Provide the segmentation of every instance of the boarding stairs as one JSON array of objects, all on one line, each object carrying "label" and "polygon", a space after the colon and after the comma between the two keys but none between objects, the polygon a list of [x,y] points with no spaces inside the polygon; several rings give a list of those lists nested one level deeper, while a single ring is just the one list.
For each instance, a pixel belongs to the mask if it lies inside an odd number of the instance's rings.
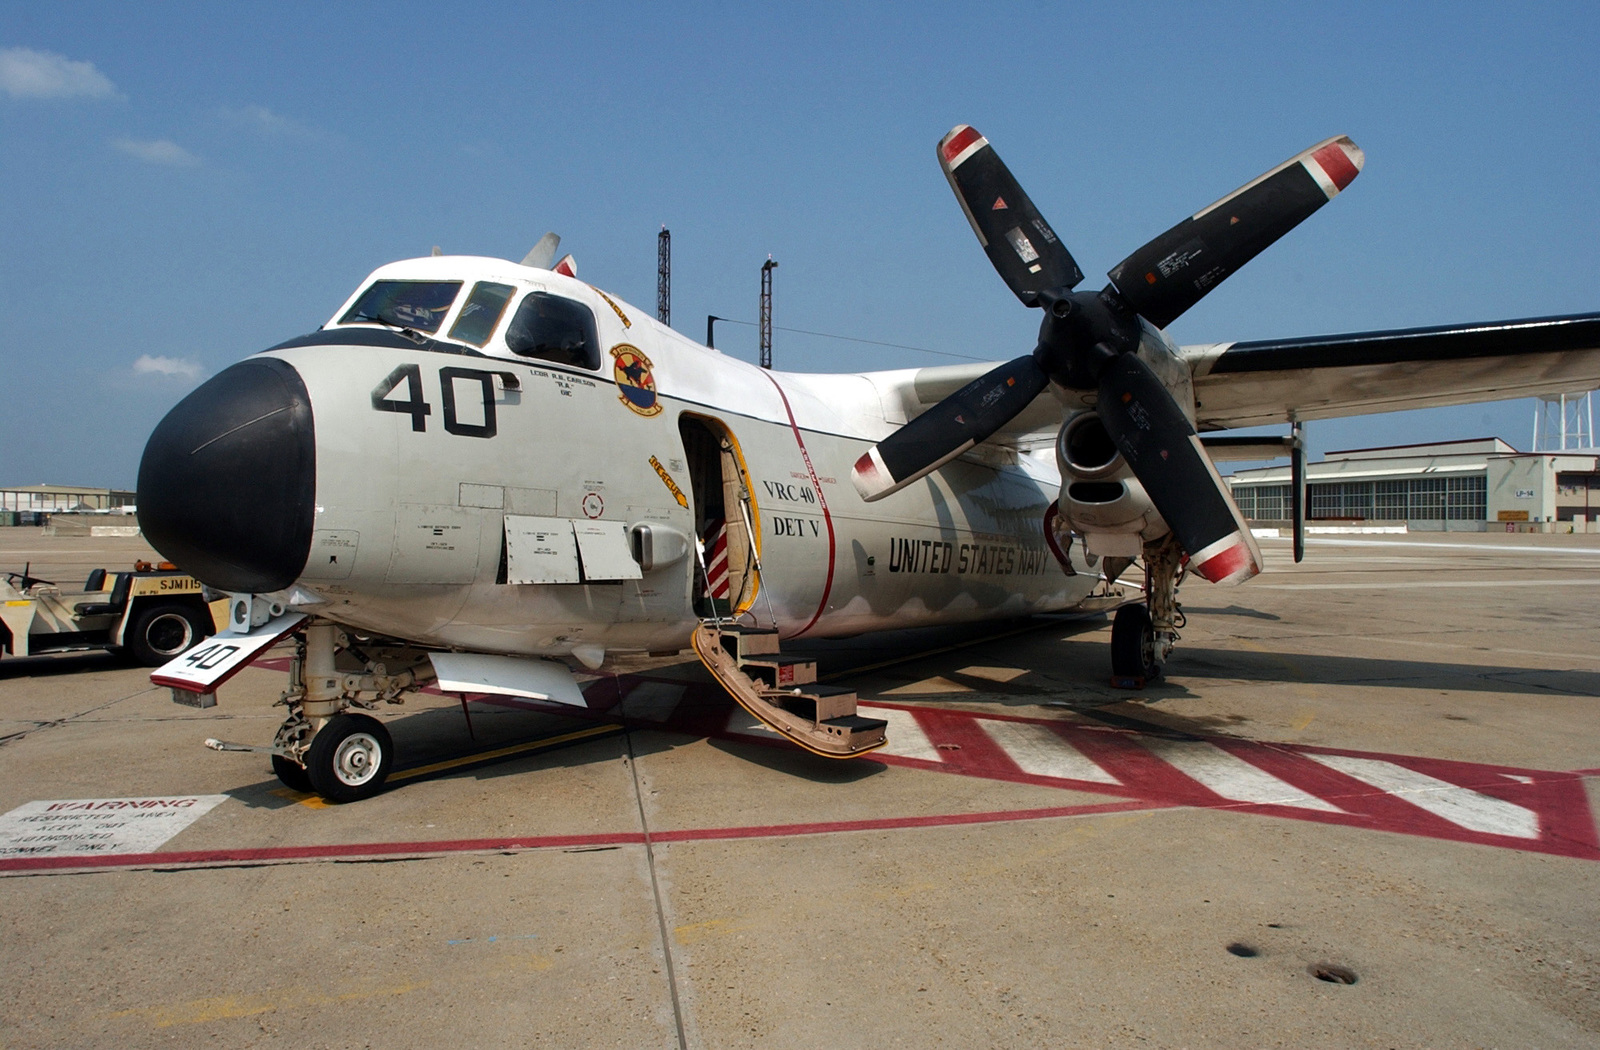
[{"label": "boarding stairs", "polygon": [[851,758],[885,746],[887,721],[863,716],[857,712],[857,694],[852,690],[817,683],[816,661],[782,654],[777,630],[713,622],[703,623],[695,632],[691,643],[705,666],[742,707],[768,727],[807,750],[826,757]]}]

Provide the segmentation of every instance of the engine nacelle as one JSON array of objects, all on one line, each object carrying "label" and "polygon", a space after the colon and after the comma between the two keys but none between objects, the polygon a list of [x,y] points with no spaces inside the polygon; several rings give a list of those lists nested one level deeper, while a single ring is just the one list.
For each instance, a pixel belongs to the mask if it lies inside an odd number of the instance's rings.
[{"label": "engine nacelle", "polygon": [[[1088,553],[1133,558],[1142,554],[1142,543],[1162,539],[1170,530],[1112,441],[1094,407],[1097,394],[1092,391],[1056,389],[1070,415],[1057,436],[1056,455],[1062,481],[1056,520],[1057,531],[1081,533]],[[1141,319],[1142,333],[1139,354],[1165,385],[1192,423],[1195,417],[1192,373],[1167,335]]]},{"label": "engine nacelle", "polygon": [[1058,501],[1058,526],[1083,534],[1088,553],[1137,557],[1144,542],[1160,539],[1170,530],[1151,502],[1142,484],[1132,473],[1095,412],[1078,413],[1063,426],[1057,438],[1056,452],[1063,483]]}]

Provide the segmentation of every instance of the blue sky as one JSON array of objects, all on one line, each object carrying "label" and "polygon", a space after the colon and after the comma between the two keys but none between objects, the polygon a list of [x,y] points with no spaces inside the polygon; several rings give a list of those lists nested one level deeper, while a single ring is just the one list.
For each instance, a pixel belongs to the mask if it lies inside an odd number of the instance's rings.
[{"label": "blue sky", "polygon": [[[999,360],[1031,349],[1038,317],[1018,305],[988,266],[936,165],[934,143],[956,122],[984,131],[1095,281],[1145,239],[1329,134],[1349,133],[1368,155],[1354,186],[1172,325],[1179,343],[1275,337],[1600,310],[1595,250],[1600,241],[1600,6],[1589,4],[808,4],[775,10],[740,4],[40,4],[3,1],[0,14],[0,278],[10,297],[0,357],[0,483],[132,484],[144,439],[163,412],[198,381],[246,355],[319,325],[373,267],[431,249],[519,258],[546,229],[559,231],[586,279],[648,309],[654,303],[656,231],[672,227],[675,327],[700,338],[706,313],[754,320],[761,261],[776,257],[776,324]],[[1312,424],[1312,451],[1495,434],[1528,446],[1531,400]],[[948,363],[948,357],[779,332],[774,341],[778,367],[822,371]],[[723,349],[753,359],[754,328],[718,326]]]}]

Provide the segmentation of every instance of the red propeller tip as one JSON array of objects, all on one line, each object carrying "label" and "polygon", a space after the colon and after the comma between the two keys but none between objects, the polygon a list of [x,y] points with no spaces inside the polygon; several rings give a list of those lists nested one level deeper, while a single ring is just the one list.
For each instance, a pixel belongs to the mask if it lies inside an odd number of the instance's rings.
[{"label": "red propeller tip", "polygon": [[983,141],[983,137],[973,126],[961,125],[951,131],[940,144],[941,156],[947,167],[955,167],[957,158],[975,144]]},{"label": "red propeller tip", "polygon": [[1307,168],[1318,181],[1330,198],[1346,188],[1358,175],[1364,163],[1364,153],[1347,138],[1340,138],[1315,149],[1305,161]]},{"label": "red propeller tip", "polygon": [[1211,582],[1241,582],[1259,573],[1261,569],[1248,542],[1241,533],[1234,533],[1199,553],[1191,559],[1191,565],[1197,573]]}]

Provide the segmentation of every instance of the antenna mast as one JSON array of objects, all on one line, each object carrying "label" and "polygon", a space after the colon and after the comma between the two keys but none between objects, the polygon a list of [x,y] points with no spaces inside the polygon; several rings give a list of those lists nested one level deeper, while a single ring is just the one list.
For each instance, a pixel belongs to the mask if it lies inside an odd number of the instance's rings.
[{"label": "antenna mast", "polygon": [[658,319],[662,324],[670,326],[670,259],[671,253],[670,232],[664,223],[658,236],[658,296],[657,309]]},{"label": "antenna mast", "polygon": [[760,347],[760,367],[771,370],[772,366],[772,271],[778,264],[769,256],[761,269],[761,284],[759,325]]}]

